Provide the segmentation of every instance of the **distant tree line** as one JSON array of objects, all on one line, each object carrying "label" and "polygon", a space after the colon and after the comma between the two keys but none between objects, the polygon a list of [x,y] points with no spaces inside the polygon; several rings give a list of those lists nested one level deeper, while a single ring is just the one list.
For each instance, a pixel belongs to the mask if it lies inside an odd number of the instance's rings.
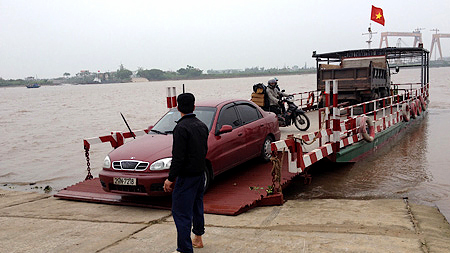
[{"label": "distant tree line", "polygon": [[59,82],[63,81],[67,83],[85,84],[98,83],[113,83],[130,82],[133,72],[127,69],[121,64],[116,71],[97,73],[88,71],[89,70],[83,70],[78,73],[74,76],[70,77],[70,73],[63,73],[64,78],[63,80],[59,79]]},{"label": "distant tree line", "polygon": [[53,79],[36,79],[29,77],[25,79],[9,80],[0,79],[0,86],[20,86],[32,83],[37,83],[41,85],[46,85],[66,83],[79,84],[104,83],[113,83],[130,82],[133,76],[145,78],[150,81],[173,80],[198,79],[228,78],[239,77],[259,76],[282,75],[297,74],[312,73],[316,72],[314,68],[299,68],[298,66],[278,68],[273,68],[255,67],[242,69],[214,70],[207,70],[205,74],[203,70],[190,65],[175,71],[165,71],[158,69],[146,69],[140,68],[134,72],[125,68],[122,63],[116,71],[104,72],[91,72],[87,70],[83,70],[73,76],[67,72],[63,73],[62,77]]},{"label": "distant tree line", "polygon": [[314,73],[316,69],[312,68],[299,68],[298,66],[280,68],[268,68],[268,69],[257,67],[247,68],[243,70],[236,69],[224,70],[207,70],[205,75],[202,70],[189,65],[187,67],[178,69],[176,72],[172,71],[165,71],[158,69],[154,69],[146,70],[148,69],[139,68],[136,75],[147,79],[150,81],[167,80],[197,79],[224,78],[239,77],[243,77],[263,75],[274,75],[293,74]]},{"label": "distant tree line", "polygon": [[49,85],[53,84],[52,80],[46,79],[38,79],[27,77],[29,78],[23,79],[12,79],[6,80],[0,77],[0,87],[11,86],[24,86],[35,83],[41,85]]},{"label": "distant tree line", "polygon": [[159,69],[152,69],[148,70],[141,68],[140,67],[138,71],[137,72],[136,76],[145,78],[151,81],[154,80],[176,80],[185,79],[198,78],[202,76],[203,70],[201,70],[192,66],[188,65],[186,66],[188,67],[178,69],[176,72],[172,71],[163,71]]}]

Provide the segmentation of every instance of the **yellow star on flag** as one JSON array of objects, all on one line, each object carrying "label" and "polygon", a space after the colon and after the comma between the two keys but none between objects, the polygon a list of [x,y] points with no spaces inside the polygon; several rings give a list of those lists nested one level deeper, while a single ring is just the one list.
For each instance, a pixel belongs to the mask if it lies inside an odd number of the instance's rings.
[{"label": "yellow star on flag", "polygon": [[376,19],[381,19],[382,15],[379,13],[377,14],[376,15]]}]

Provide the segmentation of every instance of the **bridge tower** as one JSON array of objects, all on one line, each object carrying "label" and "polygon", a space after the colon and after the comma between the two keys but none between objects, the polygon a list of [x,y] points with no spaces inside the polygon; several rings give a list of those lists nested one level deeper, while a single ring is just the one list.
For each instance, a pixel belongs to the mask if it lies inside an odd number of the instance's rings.
[{"label": "bridge tower", "polygon": [[388,37],[414,37],[414,42],[413,47],[415,47],[419,44],[417,43],[422,43],[422,33],[419,31],[424,29],[425,28],[418,28],[411,32],[412,33],[406,32],[382,32],[381,35],[380,42],[380,46],[378,47],[382,48],[383,42],[384,40],[386,47],[389,47],[388,42]]},{"label": "bridge tower", "polygon": [[[440,38],[450,38],[450,34],[448,34],[438,33],[439,29],[435,28],[437,29],[431,29],[431,31],[435,31],[436,33],[432,35],[432,39],[430,51],[430,58],[431,58],[433,51],[434,47],[436,46],[439,51],[440,58],[439,59],[439,60],[443,60],[442,50],[441,49]],[[436,58],[436,54],[435,52],[435,56]]]}]

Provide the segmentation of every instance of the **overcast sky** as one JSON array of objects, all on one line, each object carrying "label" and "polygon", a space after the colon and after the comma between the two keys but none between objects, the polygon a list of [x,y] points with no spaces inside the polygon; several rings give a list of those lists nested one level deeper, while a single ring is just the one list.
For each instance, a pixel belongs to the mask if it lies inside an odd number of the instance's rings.
[{"label": "overcast sky", "polygon": [[[80,70],[99,71],[116,71],[121,63],[130,70],[158,68],[165,71],[178,69],[190,65],[204,70],[213,69],[243,69],[247,67],[274,67],[314,65],[312,50],[321,53],[338,50],[366,48],[367,36],[362,35],[372,22],[372,30],[379,33],[374,35],[372,47],[379,47],[381,32],[410,32],[417,28],[422,28],[424,47],[430,49],[432,29],[439,28],[441,33],[450,33],[450,0],[370,1],[354,0],[350,1],[322,0],[309,1],[289,0],[266,1],[262,0],[192,1],[146,1],[130,0],[126,1],[104,0],[0,0],[0,77],[6,79],[33,76],[40,78],[53,78],[62,76],[65,71],[75,76]],[[385,27],[370,21],[371,4],[383,9],[386,22]],[[442,39],[443,56],[450,56],[450,39]],[[405,45],[412,46],[414,38],[403,38]],[[390,38],[389,45],[395,47],[398,38]]]}]

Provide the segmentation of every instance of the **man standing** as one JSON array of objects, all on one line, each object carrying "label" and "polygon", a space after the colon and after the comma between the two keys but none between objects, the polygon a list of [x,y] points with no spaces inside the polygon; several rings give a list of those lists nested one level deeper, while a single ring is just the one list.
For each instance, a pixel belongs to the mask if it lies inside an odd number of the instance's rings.
[{"label": "man standing", "polygon": [[[177,99],[178,105],[178,109],[182,116],[175,127],[173,133],[172,161],[168,179],[165,180],[164,187],[164,191],[169,192],[173,191],[172,196],[172,214],[177,230],[177,251],[185,253],[189,253],[193,252],[193,247],[203,248],[202,236],[204,233],[204,218],[203,199],[206,163],[205,159],[207,152],[208,129],[206,125],[196,117],[193,113],[195,106],[195,98],[193,94],[189,93],[184,93],[179,95]],[[191,240],[191,227],[195,238]]]}]

